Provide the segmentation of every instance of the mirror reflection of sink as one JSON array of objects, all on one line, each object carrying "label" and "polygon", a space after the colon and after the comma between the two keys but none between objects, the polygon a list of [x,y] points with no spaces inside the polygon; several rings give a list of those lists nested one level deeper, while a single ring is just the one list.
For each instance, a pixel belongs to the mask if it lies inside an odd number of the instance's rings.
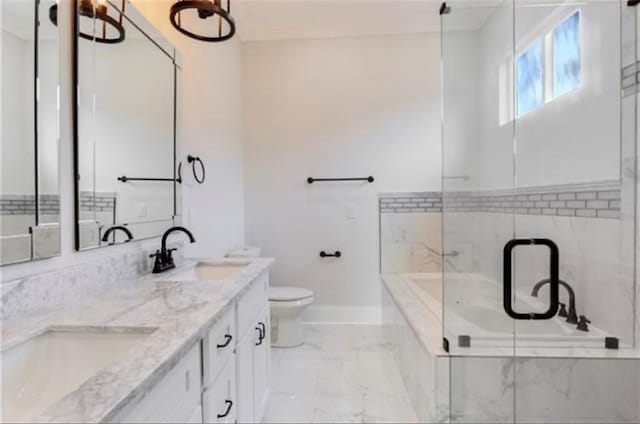
[{"label": "mirror reflection of sink", "polygon": [[209,282],[214,282],[234,277],[241,273],[251,262],[247,260],[239,260],[235,261],[227,261],[219,263],[202,261],[197,263],[195,266],[186,270],[175,273],[170,276],[170,280]]},{"label": "mirror reflection of sink", "polygon": [[90,329],[72,328],[52,329],[0,353],[2,396],[0,422],[30,422],[102,369],[113,363],[130,349],[150,335],[156,329],[150,328],[136,328]]}]

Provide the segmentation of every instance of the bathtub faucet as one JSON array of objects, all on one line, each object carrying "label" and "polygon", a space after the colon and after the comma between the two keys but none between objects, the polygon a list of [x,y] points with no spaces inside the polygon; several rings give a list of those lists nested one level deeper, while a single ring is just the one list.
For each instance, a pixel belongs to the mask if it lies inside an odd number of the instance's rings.
[{"label": "bathtub faucet", "polygon": [[[578,324],[578,318],[575,303],[575,293],[573,289],[569,284],[562,280],[558,280],[559,284],[567,290],[569,298],[569,309],[567,313],[566,309],[564,304],[561,304],[562,307],[558,314],[558,315],[562,317],[567,317],[566,322],[572,324]],[[544,279],[535,284],[531,294],[534,297],[538,297],[538,293],[541,287],[551,282],[551,279]]]}]

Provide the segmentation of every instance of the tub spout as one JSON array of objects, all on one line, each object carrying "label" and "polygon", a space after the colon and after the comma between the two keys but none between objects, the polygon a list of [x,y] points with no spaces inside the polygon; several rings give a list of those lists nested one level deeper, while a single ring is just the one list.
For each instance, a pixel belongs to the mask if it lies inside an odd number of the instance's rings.
[{"label": "tub spout", "polygon": [[[566,322],[572,324],[578,324],[578,319],[575,301],[575,293],[573,289],[569,284],[562,280],[558,280],[559,284],[567,290],[569,298],[569,309],[566,315]],[[531,294],[534,297],[538,297],[538,293],[541,287],[551,282],[551,279],[544,279],[535,284]]]}]

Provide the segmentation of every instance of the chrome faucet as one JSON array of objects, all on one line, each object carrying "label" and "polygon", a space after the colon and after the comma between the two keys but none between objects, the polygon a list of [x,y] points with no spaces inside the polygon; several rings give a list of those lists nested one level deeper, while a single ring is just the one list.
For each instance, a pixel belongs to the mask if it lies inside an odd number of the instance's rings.
[{"label": "chrome faucet", "polygon": [[130,241],[134,238],[130,230],[124,226],[112,226],[106,230],[102,238],[102,242],[108,242],[108,239],[112,232],[114,232],[118,230],[123,232],[127,235],[127,240],[125,240],[125,242],[129,242]]},{"label": "chrome faucet", "polygon": [[[562,280],[558,280],[559,285],[563,286],[567,290],[569,298],[569,309],[567,313],[566,304],[560,303],[561,308],[557,316],[563,317],[567,317],[566,322],[572,324],[578,324],[578,319],[575,302],[575,292],[569,284]],[[538,293],[541,287],[551,282],[551,279],[544,279],[535,284],[531,294],[534,297],[538,297]]]},{"label": "chrome faucet", "polygon": [[154,267],[152,273],[161,273],[171,269],[175,268],[175,263],[171,253],[178,249],[167,249],[167,239],[170,234],[174,232],[184,232],[189,238],[191,243],[195,243],[197,241],[189,230],[180,226],[170,227],[163,235],[161,243],[161,249],[157,250],[155,254],[150,255],[150,257],[155,257]]}]

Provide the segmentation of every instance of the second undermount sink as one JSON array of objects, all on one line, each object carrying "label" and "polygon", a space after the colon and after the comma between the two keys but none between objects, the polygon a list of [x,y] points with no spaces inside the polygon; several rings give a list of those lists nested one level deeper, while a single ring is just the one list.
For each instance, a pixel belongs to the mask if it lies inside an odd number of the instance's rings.
[{"label": "second undermount sink", "polygon": [[102,369],[113,363],[130,349],[150,335],[156,329],[150,328],[87,329],[79,328],[52,329],[0,353],[2,394],[0,422],[31,422],[62,398],[76,389]]},{"label": "second undermount sink", "polygon": [[212,282],[219,281],[235,277],[243,271],[251,262],[247,260],[237,260],[239,261],[222,262],[218,263],[214,262],[202,261],[198,262],[195,266],[186,270],[175,273],[170,276],[171,280],[208,282]]}]

